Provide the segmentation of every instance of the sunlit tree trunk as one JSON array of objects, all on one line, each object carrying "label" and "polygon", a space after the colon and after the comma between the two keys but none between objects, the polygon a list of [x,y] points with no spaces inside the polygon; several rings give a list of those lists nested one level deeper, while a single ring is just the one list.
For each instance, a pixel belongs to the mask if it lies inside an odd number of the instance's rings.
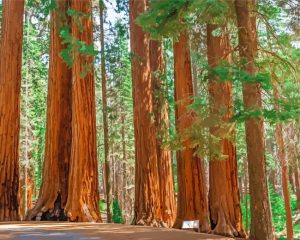
[{"label": "sunlit tree trunk", "polygon": [[153,98],[154,98],[153,105],[156,130],[156,145],[158,165],[159,179],[160,196],[161,202],[162,220],[169,228],[173,225],[175,218],[176,213],[175,208],[176,207],[174,191],[174,184],[172,172],[172,166],[171,151],[163,149],[163,138],[169,126],[168,104],[166,98],[166,91],[165,66],[162,43],[158,41],[150,40],[150,58],[151,80],[154,85]]},{"label": "sunlit tree trunk", "polygon": [[[231,139],[221,138],[218,144],[214,145],[214,151],[218,151],[218,155],[224,155],[226,159],[220,159],[216,156],[212,155],[209,164],[209,202],[210,216],[212,232],[216,234],[233,237],[246,237],[243,227],[240,200],[237,177],[237,168],[236,149],[234,139],[235,131],[229,126],[224,125],[229,124],[233,115],[233,108],[232,85],[230,81],[222,82],[216,77],[212,77],[209,81],[210,110],[211,116],[221,121],[231,136]],[[207,26],[207,36],[208,60],[209,66],[214,67],[218,66],[222,60],[229,61],[230,46],[229,45],[229,36],[225,33],[219,36],[214,36],[212,32],[221,26],[209,24]],[[217,136],[222,126],[218,127],[216,126],[209,129],[211,134]],[[224,25],[222,30],[226,31]]]},{"label": "sunlit tree trunk", "polygon": [[153,94],[154,87],[151,81],[150,72],[149,49],[149,36],[135,22],[136,17],[140,14],[146,11],[147,5],[147,0],[130,0],[130,39],[132,55],[132,71],[133,91],[134,113],[135,150],[136,171],[135,178],[135,196],[134,217],[133,224],[141,225],[160,226],[162,221],[160,198],[159,179],[156,144],[156,135],[154,120],[151,116],[153,112]]},{"label": "sunlit tree trunk", "polygon": [[[177,216],[174,225],[175,228],[181,228],[183,220],[199,220],[200,225],[200,229],[203,233],[209,231],[209,226],[208,222],[209,216],[208,212],[207,197],[206,183],[202,160],[195,156],[195,150],[191,147],[189,142],[183,142],[185,149],[177,152],[178,195],[177,208]],[[175,101],[177,102],[176,109],[176,127],[179,134],[184,132],[184,130],[192,125],[194,116],[193,115],[194,113],[188,110],[188,106],[192,103],[193,91],[193,86],[191,65],[189,39],[189,35],[188,32],[182,32],[179,37],[178,41],[174,43],[174,61],[175,83]]]},{"label": "sunlit tree trunk", "polygon": [[3,0],[3,7],[2,28],[0,47],[0,167],[0,221],[15,221],[20,219],[19,212],[19,144],[20,122],[20,103],[21,81],[22,51],[23,25],[24,0],[17,1]]},{"label": "sunlit tree trunk", "polygon": [[[274,240],[274,235],[272,225],[272,221],[267,180],[265,151],[263,117],[252,117],[250,116],[245,123],[247,150],[250,194],[251,220],[250,239],[261,240]],[[237,16],[237,23],[239,30],[239,48],[241,60],[246,62],[243,67],[244,71],[253,76],[255,76],[257,72],[255,62],[257,46],[256,17],[254,13],[255,7],[255,0],[236,0],[235,4]],[[262,104],[261,87],[259,83],[243,83],[243,95],[245,110],[248,111],[260,111],[262,108]]]},{"label": "sunlit tree trunk", "polygon": [[[74,62],[72,68],[72,141],[71,154],[68,184],[68,196],[65,211],[70,221],[83,221],[96,222],[101,221],[99,209],[98,177],[97,162],[96,127],[95,87],[94,76],[93,56],[89,55],[82,55],[75,51],[74,53]],[[72,32],[72,36],[76,39],[83,42],[87,45],[93,44],[93,28],[91,14],[91,0],[73,0],[70,7],[75,11],[85,14],[81,21],[83,28],[81,30],[76,17],[72,17],[71,26]]]},{"label": "sunlit tree trunk", "polygon": [[65,46],[61,44],[62,40],[59,36],[60,28],[71,22],[68,21],[64,22],[67,18],[63,19],[61,14],[65,14],[70,5],[70,1],[69,0],[57,1],[57,8],[51,14],[50,50],[49,78],[48,83],[47,116],[45,154],[43,166],[42,183],[37,202],[33,209],[28,212],[26,219],[31,220],[35,218],[39,212],[46,212],[50,209],[54,209],[54,204],[60,191],[61,197],[61,207],[64,208],[68,195],[68,179],[70,156],[71,156],[72,118],[71,104],[72,100],[72,75],[71,71],[60,56],[60,53]]}]

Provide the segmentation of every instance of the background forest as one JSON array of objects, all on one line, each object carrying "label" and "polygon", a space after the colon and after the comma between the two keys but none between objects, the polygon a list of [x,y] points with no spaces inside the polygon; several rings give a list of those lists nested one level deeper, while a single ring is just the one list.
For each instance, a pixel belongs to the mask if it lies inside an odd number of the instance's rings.
[{"label": "background forest", "polygon": [[[255,68],[254,75],[246,62],[248,50],[241,50],[241,35],[238,26],[244,22],[250,26],[246,13],[239,15],[234,0],[151,0],[145,13],[134,19],[139,31],[147,32],[153,40],[162,44],[164,70],[151,69],[151,76],[159,83],[152,93],[160,108],[155,110],[162,116],[166,114],[169,120],[158,120],[155,138],[159,139],[161,150],[169,152],[174,181],[175,197],[181,198],[178,192],[181,174],[198,174],[177,161],[176,152],[193,149],[191,158],[196,157],[201,159],[206,184],[204,193],[205,199],[209,194],[209,210],[214,213],[213,199],[227,187],[217,178],[222,168],[213,161],[225,161],[231,153],[237,163],[229,175],[237,174],[237,194],[240,198],[242,221],[245,233],[249,233],[251,220],[249,183],[259,190],[264,181],[259,169],[265,170],[272,214],[272,221],[277,237],[292,239],[286,229],[291,227],[290,216],[295,238],[300,235],[300,186],[299,171],[300,149],[300,84],[299,79],[300,33],[300,5],[298,1],[260,0],[250,6],[251,12],[256,18],[256,25],[248,40],[256,43],[255,51]],[[134,29],[130,24],[131,12],[128,0],[101,0],[92,2],[92,11],[94,48],[88,54],[94,55],[94,68],[96,107],[97,156],[100,200],[99,205],[103,218],[114,223],[133,223],[138,216],[134,212],[136,189],[140,182],[137,177],[136,152],[141,146],[135,143],[135,110],[134,97],[142,83],[133,83],[138,57],[133,52],[130,40]],[[20,166],[21,216],[25,217],[26,212],[33,207],[39,196],[42,180],[45,147],[49,69],[50,15],[54,0],[27,0],[25,4],[23,35],[21,97]],[[260,109],[249,109],[244,87],[248,84],[259,84],[261,99]],[[263,121],[261,140],[257,140],[258,133],[247,134],[245,128],[250,119],[259,119]],[[251,160],[260,154],[260,149],[252,145],[249,138],[265,146],[265,167]],[[192,83],[176,80],[189,76],[176,65],[189,61]],[[192,92],[190,98],[181,110],[183,100],[178,97],[187,85]],[[222,229],[214,232],[223,235],[245,236],[238,229]],[[191,113],[178,123],[178,115],[187,109]],[[61,51],[61,58],[72,67],[67,52]],[[188,61],[179,49],[184,48],[191,52]],[[70,47],[67,33],[61,30],[60,35]],[[148,112],[149,119],[158,119],[156,112]],[[0,0],[0,24],[2,20],[2,0]],[[253,88],[248,100],[257,94]],[[252,161],[252,173],[248,174],[249,165]],[[145,133],[144,143],[151,142]],[[251,150],[252,156],[247,155],[247,148]],[[146,128],[141,120],[140,129]],[[235,182],[231,178],[227,176],[226,180]]]}]

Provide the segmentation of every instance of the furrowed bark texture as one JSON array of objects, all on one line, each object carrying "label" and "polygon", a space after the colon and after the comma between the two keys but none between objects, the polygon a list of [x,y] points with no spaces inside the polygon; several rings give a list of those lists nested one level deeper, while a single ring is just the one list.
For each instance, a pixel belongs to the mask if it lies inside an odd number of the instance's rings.
[{"label": "furrowed bark texture", "polygon": [[23,26],[24,0],[17,1],[5,0],[1,2],[3,3],[2,29],[0,47],[0,167],[0,221],[13,221],[20,220],[19,211],[19,143],[20,121],[20,102],[21,80],[22,50]]},{"label": "furrowed bark texture", "polygon": [[[272,221],[268,191],[266,167],[263,118],[263,116],[257,117],[249,117],[245,123],[247,150],[250,194],[251,214],[251,220],[250,239],[261,240],[274,240],[274,235],[272,225]],[[257,48],[256,18],[254,14],[255,6],[255,0],[236,0],[235,4],[237,16],[237,22],[239,30],[239,48],[241,60],[246,62],[243,67],[243,70],[254,77],[257,71],[255,63]],[[259,83],[243,83],[243,97],[245,109],[247,111],[260,111],[262,108],[262,104],[261,87]]]},{"label": "furrowed bark texture", "polygon": [[[209,200],[210,216],[212,232],[216,234],[233,237],[246,237],[242,222],[242,217],[239,193],[237,177],[237,168],[236,149],[234,141],[234,130],[228,129],[230,131],[231,139],[221,138],[217,146],[218,153],[227,157],[224,159],[218,159],[214,156],[211,156],[209,163]],[[230,81],[220,82],[218,78],[215,77],[210,79],[209,84],[210,106],[211,114],[221,120],[228,124],[233,115],[233,108],[232,85]],[[213,31],[221,26],[207,24],[207,36],[208,60],[209,66],[214,67],[218,66],[221,61],[229,61],[229,54],[230,50],[228,34],[223,34],[220,36],[213,36]],[[210,129],[211,134],[217,136],[217,132],[220,131],[220,127],[214,127]]]},{"label": "furrowed bark texture", "polygon": [[[89,55],[82,55],[75,51],[74,56],[74,61],[72,69],[72,139],[71,156],[69,173],[68,196],[65,211],[70,221],[79,221],[98,222],[102,220],[99,212],[98,173],[97,169],[96,136],[95,90],[93,60],[93,56]],[[72,36],[76,39],[83,42],[87,45],[93,44],[93,29],[91,15],[91,0],[73,0],[70,7],[77,12],[81,12],[88,15],[82,18],[82,23],[83,29],[79,28],[76,18],[72,18],[71,24]],[[85,67],[90,67],[87,73]]]},{"label": "furrowed bark texture", "polygon": [[133,101],[134,103],[134,119],[136,172],[135,175],[135,196],[134,217],[133,224],[139,225],[160,226],[162,222],[160,198],[159,180],[155,128],[154,118],[150,116],[153,112],[153,102],[154,104],[153,93],[154,87],[151,81],[150,71],[149,50],[149,36],[135,22],[136,17],[140,14],[146,11],[147,0],[130,0],[130,25],[132,60]]},{"label": "furrowed bark texture", "polygon": [[[185,149],[177,152],[178,189],[177,216],[173,227],[177,228],[181,228],[183,220],[199,220],[200,224],[200,231],[205,232],[209,231],[208,214],[207,194],[205,177],[202,160],[194,155],[195,150],[191,148],[189,143],[185,141]],[[189,36],[188,32],[182,32],[179,38],[178,42],[174,42],[174,60],[175,82],[175,101],[177,102],[176,109],[176,127],[178,132],[181,133],[187,128],[191,126],[193,121],[193,113],[186,108],[192,103],[193,91],[193,85],[191,67],[189,40]]]},{"label": "furrowed bark texture", "polygon": [[45,155],[43,165],[42,183],[38,200],[34,208],[29,211],[26,217],[27,220],[33,220],[41,212],[46,212],[50,209],[54,209],[54,203],[58,196],[59,191],[62,198],[61,207],[64,208],[68,195],[68,182],[69,164],[71,155],[72,127],[72,111],[71,107],[72,99],[72,72],[60,56],[60,51],[66,47],[60,44],[62,40],[59,36],[59,30],[62,25],[69,23],[69,20],[66,15],[60,15],[65,13],[70,6],[70,0],[59,0],[57,6],[57,10],[52,11],[51,16],[50,49],[50,58],[49,73],[48,88],[47,111],[46,136]]},{"label": "furrowed bark texture", "polygon": [[169,126],[168,104],[167,104],[165,95],[166,91],[165,68],[165,64],[163,52],[163,48],[162,44],[158,41],[150,40],[150,58],[151,80],[154,85],[153,97],[154,99],[154,112],[156,131],[156,145],[158,166],[159,178],[160,196],[161,202],[162,220],[168,227],[172,227],[176,216],[176,205],[174,191],[174,184],[172,170],[172,164],[171,151],[163,149],[163,136]]}]

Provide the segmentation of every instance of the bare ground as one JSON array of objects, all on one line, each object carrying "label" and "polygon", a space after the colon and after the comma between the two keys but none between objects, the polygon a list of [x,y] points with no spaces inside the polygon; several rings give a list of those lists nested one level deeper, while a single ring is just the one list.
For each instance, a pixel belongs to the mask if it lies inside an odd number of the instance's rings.
[{"label": "bare ground", "polygon": [[196,233],[188,231],[147,227],[143,227],[127,225],[108,224],[74,223],[48,222],[44,223],[38,222],[15,222],[11,223],[5,222],[0,224],[0,239],[33,240],[47,239],[52,240],[127,240],[183,240],[220,239],[224,240],[229,238],[222,237],[213,235]]}]

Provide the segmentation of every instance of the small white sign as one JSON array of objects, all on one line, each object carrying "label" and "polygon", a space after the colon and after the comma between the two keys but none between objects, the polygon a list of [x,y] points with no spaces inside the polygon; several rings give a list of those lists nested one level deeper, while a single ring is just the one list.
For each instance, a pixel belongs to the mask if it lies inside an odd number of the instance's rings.
[{"label": "small white sign", "polygon": [[189,220],[190,221],[184,220],[182,224],[182,229],[193,230],[199,232],[199,220],[191,220],[193,221]]}]

